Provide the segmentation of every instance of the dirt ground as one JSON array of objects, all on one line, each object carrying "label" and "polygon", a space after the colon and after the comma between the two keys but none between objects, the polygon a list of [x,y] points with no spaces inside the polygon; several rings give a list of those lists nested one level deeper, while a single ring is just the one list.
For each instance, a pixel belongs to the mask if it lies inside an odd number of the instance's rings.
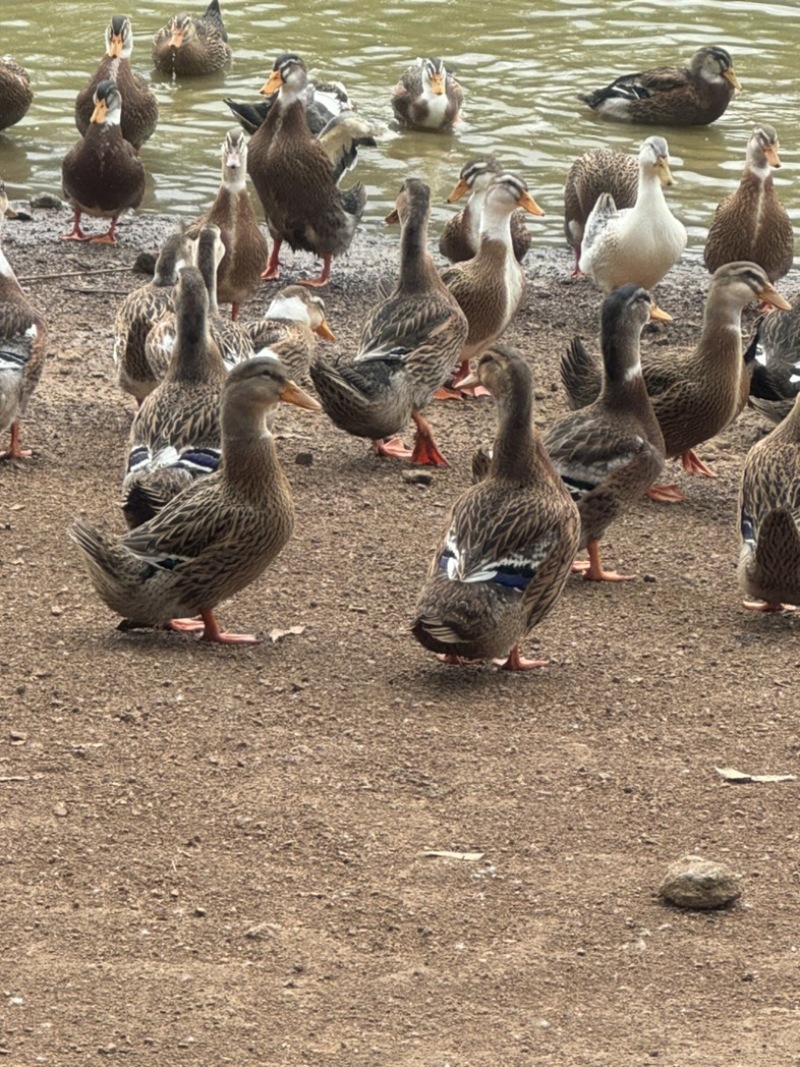
[{"label": "dirt ground", "polygon": [[[416,644],[408,631],[415,600],[449,503],[468,483],[471,450],[494,433],[492,400],[436,405],[429,415],[451,466],[424,488],[403,482],[403,462],[382,460],[313,413],[281,408],[279,449],[297,501],[295,536],[265,576],[218,611],[221,625],[265,636],[255,648],[205,647],[186,635],[114,629],[118,620],[96,599],[65,531],[76,516],[122,531],[117,500],[133,402],[117,390],[111,354],[113,313],[122,295],[145,280],[128,270],[25,283],[50,325],[50,359],[22,432],[34,458],[0,467],[1,728],[0,1053],[9,1064],[135,1063],[277,1067],[486,1067],[662,1064],[743,1067],[800,1064],[798,783],[729,785],[714,770],[725,765],[756,773],[798,772],[798,619],[745,612],[735,580],[737,479],[744,454],[763,429],[752,411],[699,453],[719,471],[718,480],[678,478],[688,497],[680,507],[643,502],[608,532],[603,560],[641,578],[627,585],[589,584],[574,576],[555,610],[524,645],[551,661],[544,670],[512,676],[488,667],[447,668]],[[564,411],[557,360],[573,331],[594,342],[599,299],[590,282],[570,283],[567,249],[528,256],[528,302],[506,337],[532,361],[542,427]],[[33,223],[7,222],[4,248],[19,276],[130,266],[140,249],[155,249],[173,221],[144,217],[123,222],[119,247],[61,245],[69,215],[41,212]],[[339,352],[351,349],[380,274],[396,261],[396,235],[364,231],[323,295]],[[683,912],[662,905],[655,893],[668,864],[687,852],[725,861],[744,876],[743,900],[725,913]],[[643,342],[683,349],[697,340],[707,276],[690,263],[660,287],[659,301],[677,321]],[[243,311],[244,318],[260,315],[278,284],[270,282]],[[280,285],[296,279],[309,256],[288,259]],[[479,859],[426,858],[426,849],[481,854]],[[273,643],[270,631],[304,628]]]}]

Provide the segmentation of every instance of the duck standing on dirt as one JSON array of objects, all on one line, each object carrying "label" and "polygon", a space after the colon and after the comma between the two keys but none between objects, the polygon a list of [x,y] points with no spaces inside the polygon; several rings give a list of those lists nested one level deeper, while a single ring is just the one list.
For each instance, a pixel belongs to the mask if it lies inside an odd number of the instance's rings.
[{"label": "duck standing on dirt", "polygon": [[[446,221],[439,239],[439,252],[453,264],[473,258],[479,250],[481,215],[486,192],[493,177],[504,173],[504,168],[496,158],[489,156],[470,159],[461,169],[459,179],[447,199],[448,203],[455,203],[468,194],[468,199],[464,208]],[[516,210],[511,217],[511,236],[514,255],[521,264],[531,245],[531,236],[524,222],[524,214]]]},{"label": "duck standing on dirt", "polygon": [[274,296],[261,319],[248,322],[245,326],[255,352],[267,347],[279,358],[292,379],[299,382],[308,374],[310,363],[316,349],[317,337],[334,342],[335,337],[327,321],[324,302],[320,296],[299,285],[291,285],[283,288]]},{"label": "duck standing on dirt", "polygon": [[749,452],[742,471],[739,496],[739,529],[741,546],[738,573],[740,587],[752,600],[745,601],[744,607],[765,612],[778,611],[800,604],[800,398],[797,398],[787,418],[766,437],[756,443]]},{"label": "duck standing on dirt", "polygon": [[[12,268],[0,246],[0,434],[10,429],[10,442],[8,450],[0,451],[0,460],[29,458],[32,453],[20,447],[20,418],[24,415],[31,396],[41,376],[46,356],[47,332],[46,322],[25,296]],[[0,180],[0,233],[8,204],[8,199],[4,183]]]},{"label": "duck standing on dirt", "polygon": [[749,260],[762,267],[773,284],[788,273],[793,263],[794,237],[791,220],[775,192],[771,169],[780,167],[777,133],[771,125],[759,124],[754,129],[748,141],[745,168],[738,188],[718,205],[708,232],[704,249],[704,263],[712,274],[719,266],[732,261]]},{"label": "duck standing on dirt", "polygon": [[449,664],[505,657],[502,666],[511,671],[541,666],[545,663],[522,659],[518,642],[550,611],[563,589],[579,545],[580,521],[577,509],[532,423],[532,384],[529,366],[512,350],[497,345],[479,359],[476,375],[497,400],[498,428],[488,473],[482,481],[468,489],[453,505],[419,598],[412,630],[417,639]]},{"label": "duck standing on dirt", "polygon": [[223,69],[230,62],[232,54],[223,22],[218,0],[211,0],[202,16],[196,17],[183,13],[176,15],[153,36],[152,59],[154,67],[161,72],[168,75],[197,77],[211,74]]},{"label": "duck standing on dirt", "polygon": [[[84,137],[67,153],[62,162],[62,184],[64,195],[74,208],[73,229],[60,239],[115,244],[117,219],[124,211],[138,207],[145,193],[145,171],[134,146],[123,138],[120,125],[123,103],[119,89],[110,79],[99,83],[94,94],[94,108],[89,126]],[[89,238],[80,227],[82,214],[111,219],[110,226],[105,234]]]},{"label": "duck standing on dirt", "polygon": [[[204,641],[227,643],[253,643],[259,639],[253,634],[221,633],[212,609],[258,578],[286,544],[293,530],[294,510],[290,487],[281,467],[267,421],[280,400],[318,411],[320,405],[287,378],[279,361],[272,356],[260,356],[235,366],[223,384],[221,417],[223,458],[218,470],[179,493],[155,517],[119,539],[109,539],[81,520],[69,532],[81,552],[95,591],[111,610],[123,616],[123,630],[139,625],[201,633]],[[177,617],[200,615],[200,619]]]},{"label": "duck standing on dirt", "polygon": [[586,94],[579,94],[579,98],[598,114],[617,121],[654,124],[664,126],[706,125],[712,123],[723,114],[740,85],[734,71],[730,54],[719,46],[708,46],[697,50],[686,68],[661,67],[633,74],[622,75],[605,87]]},{"label": "duck standing on dirt", "polygon": [[574,249],[575,263],[572,277],[578,277],[581,272],[579,267],[584,233],[587,220],[599,196],[603,193],[610,194],[618,211],[635,205],[639,179],[639,167],[637,159],[629,154],[601,148],[590,150],[577,157],[570,166],[565,183],[564,194],[565,213],[564,220],[564,230],[567,243]]},{"label": "duck standing on dirt", "polygon": [[213,204],[189,230],[189,236],[196,237],[205,224],[218,225],[225,252],[216,272],[217,300],[221,303],[231,303],[231,320],[237,320],[240,305],[252,295],[259,285],[261,272],[268,253],[267,242],[259,226],[246,185],[248,146],[242,130],[232,129],[227,134],[222,146],[222,180]]},{"label": "duck standing on dirt", "polygon": [[652,311],[650,294],[642,288],[629,284],[616,290],[605,299],[601,311],[601,344],[603,363],[603,384],[601,394],[594,403],[559,420],[546,433],[544,443],[550,457],[577,504],[581,519],[581,547],[589,550],[589,564],[576,564],[588,581],[626,581],[635,577],[605,571],[600,560],[599,542],[608,527],[629,504],[641,498],[662,472],[664,464],[664,439],[648,395],[641,368],[639,345],[640,334]]},{"label": "duck standing on dirt", "polygon": [[157,99],[143,78],[132,70],[130,59],[133,48],[133,37],[131,23],[127,17],[114,15],[106,30],[106,53],[89,83],[78,93],[75,103],[75,121],[79,132],[84,136],[92,120],[95,90],[101,81],[110,80],[117,85],[125,104],[121,120],[122,136],[138,151],[143,143],[151,137],[157,125],[159,111]]},{"label": "duck standing on dirt", "polygon": [[[396,209],[386,221],[401,221],[400,275],[394,290],[371,310],[361,332],[358,353],[352,363],[334,366],[318,359],[309,370],[326,412],[337,426],[351,434],[372,439],[375,451],[382,456],[410,456],[413,463],[447,465],[433,438],[431,428],[420,412],[447,378],[466,339],[468,326],[460,307],[439,276],[426,245],[430,210],[430,188],[417,178],[406,179],[396,200]],[[418,431],[412,453],[394,435],[401,432],[411,417]]]},{"label": "duck standing on dirt", "polygon": [[343,192],[338,188],[332,162],[321,142],[310,131],[306,120],[304,95],[308,80],[305,64],[296,53],[286,53],[277,57],[271,74],[261,91],[266,94],[279,93],[263,123],[252,136],[249,146],[248,172],[261,201],[274,241],[271,255],[262,279],[278,278],[280,248],[285,240],[294,249],[309,251],[322,257],[323,269],[319,277],[301,280],[303,285],[324,286],[329,280],[332,258],[347,252],[366,201],[366,190],[360,182]]},{"label": "duck standing on dirt", "polygon": [[216,470],[220,459],[220,393],[228,372],[217,345],[211,338],[208,319],[209,300],[205,282],[198,268],[187,266],[181,273],[175,297],[176,334],[174,349],[163,379],[144,400],[131,426],[127,470],[122,489],[124,515],[131,529],[148,520],[174,496],[197,478]]},{"label": "duck standing on dirt", "polygon": [[[688,354],[676,356],[673,352],[649,351],[642,360],[642,373],[664,438],[666,458],[680,458],[685,471],[715,478],[715,473],[700,460],[693,449],[715,436],[738,417],[747,401],[750,382],[743,358],[741,331],[741,312],[751,301],[760,300],[785,310],[791,307],[769,281],[763,270],[754,263],[740,262],[720,267],[712,278],[706,301],[702,331],[697,346]],[[569,356],[562,364],[562,377],[571,407],[576,409],[594,401],[601,391],[602,371],[577,338],[571,343]],[[684,498],[675,486],[652,486],[648,494],[654,500],[677,502]]]}]

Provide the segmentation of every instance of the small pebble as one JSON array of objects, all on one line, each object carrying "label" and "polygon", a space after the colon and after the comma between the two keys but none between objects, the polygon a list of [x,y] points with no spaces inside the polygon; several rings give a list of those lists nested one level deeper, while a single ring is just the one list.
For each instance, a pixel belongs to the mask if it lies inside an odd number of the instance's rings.
[{"label": "small pebble", "polygon": [[308,452],[296,453],[295,460],[295,464],[304,467],[310,467],[313,463],[313,454]]},{"label": "small pebble", "polygon": [[725,864],[707,860],[700,856],[688,855],[673,863],[668,869],[666,876],[659,889],[659,894],[665,901],[679,907],[706,910],[729,906],[741,896],[741,877]]}]

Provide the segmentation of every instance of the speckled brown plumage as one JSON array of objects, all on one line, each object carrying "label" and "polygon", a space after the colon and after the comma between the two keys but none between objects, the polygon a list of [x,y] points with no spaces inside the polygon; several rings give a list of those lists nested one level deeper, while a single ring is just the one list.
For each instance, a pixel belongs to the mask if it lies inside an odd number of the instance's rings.
[{"label": "speckled brown plumage", "polygon": [[153,39],[152,57],[154,68],[168,75],[187,76],[203,76],[223,69],[230,62],[232,53],[228,43],[218,0],[212,0],[201,17],[194,17],[184,13],[176,15],[156,33]]},{"label": "speckled brown plumage", "polygon": [[636,200],[639,176],[639,169],[636,157],[629,154],[602,149],[591,149],[575,159],[569,168],[564,190],[564,230],[567,243],[575,250],[575,268],[577,272],[586,222],[600,194],[609,192],[617,209],[632,207]]},{"label": "speckled brown plumage", "polygon": [[405,70],[394,89],[391,102],[395,117],[401,125],[415,130],[432,131],[448,131],[459,121],[464,92],[453,74],[448,71],[442,58],[420,58]]},{"label": "speckled brown plumage", "polygon": [[[477,253],[480,243],[480,218],[486,191],[493,177],[504,172],[502,164],[493,157],[477,157],[468,161],[461,169],[459,180],[448,197],[448,202],[454,203],[469,193],[469,198],[464,208],[446,221],[439,239],[439,252],[453,264],[473,258]],[[530,248],[531,236],[525,224],[523,212],[514,211],[510,220],[512,246],[515,258],[521,263]]]},{"label": "speckled brown plumage", "polygon": [[30,79],[26,70],[11,56],[2,56],[0,60],[0,131],[19,123],[27,112],[33,99],[33,94],[30,84]]}]

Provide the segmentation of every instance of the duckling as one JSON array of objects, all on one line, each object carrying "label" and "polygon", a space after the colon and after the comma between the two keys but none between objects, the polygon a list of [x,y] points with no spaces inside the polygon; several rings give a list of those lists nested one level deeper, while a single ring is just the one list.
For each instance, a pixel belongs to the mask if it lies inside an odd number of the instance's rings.
[{"label": "duckling", "polygon": [[[790,306],[769,281],[762,269],[753,263],[743,262],[724,265],[712,277],[706,301],[702,331],[698,344],[690,353],[677,356],[662,349],[648,351],[642,360],[642,373],[664,438],[666,458],[680,457],[685,471],[715,478],[715,473],[701,461],[694,451],[696,446],[715,436],[737,418],[747,401],[749,378],[744,365],[741,334],[741,313],[746,305],[757,298],[786,311]],[[562,364],[562,377],[573,408],[592,402],[600,392],[602,376],[597,365],[579,342],[573,341],[569,357]],[[680,501],[684,496],[674,487],[652,486],[648,495],[653,499],[668,502]]]},{"label": "duckling", "polygon": [[564,230],[567,242],[575,251],[575,265],[571,276],[576,277],[580,275],[579,263],[585,226],[592,209],[601,193],[609,193],[618,209],[630,208],[635,204],[639,178],[638,160],[628,154],[601,148],[588,150],[574,160],[567,175],[564,192],[565,211]]},{"label": "duckling", "polygon": [[219,464],[221,439],[220,418],[220,394],[228,372],[218,347],[211,338],[208,321],[209,299],[204,277],[196,267],[186,266],[180,275],[175,298],[176,336],[172,357],[162,380],[144,400],[132,424],[127,468],[122,488],[122,509],[130,529],[150,519],[174,496],[198,477],[213,472]]},{"label": "duckling", "polygon": [[114,323],[113,359],[118,371],[118,380],[120,388],[134,397],[139,406],[161,379],[161,370],[150,365],[146,357],[145,344],[147,335],[165,312],[174,310],[174,290],[184,266],[194,265],[197,244],[182,230],[168,236],[158,255],[152,280],[127,295],[118,308]]},{"label": "duckling", "polygon": [[623,122],[650,123],[662,126],[710,125],[724,113],[734,94],[741,86],[734,72],[730,54],[724,48],[713,46],[700,48],[692,58],[688,68],[659,68],[621,76],[604,88],[577,97],[600,116]]},{"label": "duckling", "polygon": [[295,53],[277,56],[271,75],[261,91],[266,94],[279,91],[265,121],[253,135],[250,144],[248,171],[261,201],[274,241],[271,255],[262,279],[278,278],[280,248],[285,240],[294,249],[304,249],[323,257],[323,270],[317,278],[305,279],[301,283],[317,287],[329,281],[332,257],[343,254],[349,246],[366,202],[366,190],[359,182],[344,193],[338,189],[330,159],[321,143],[311,133],[306,122],[303,96],[308,80],[305,64]]},{"label": "duckling", "polygon": [[101,81],[110,80],[117,85],[125,104],[121,120],[122,137],[132,144],[138,151],[143,143],[151,137],[157,125],[159,109],[157,99],[142,77],[133,71],[130,62],[133,46],[133,37],[131,23],[127,17],[114,15],[108,25],[105,36],[106,54],[101,61],[95,74],[86,86],[78,93],[75,103],[75,122],[80,134],[84,136],[92,120],[95,90]]},{"label": "duckling", "polygon": [[207,75],[221,70],[230,63],[232,54],[223,22],[218,0],[211,0],[202,16],[194,17],[184,13],[176,15],[153,36],[152,59],[154,67],[164,74],[191,77]]},{"label": "duckling", "polygon": [[588,548],[590,563],[577,565],[588,581],[629,581],[636,577],[605,571],[600,560],[599,542],[608,527],[626,507],[649,489],[663,470],[665,444],[642,374],[639,346],[640,331],[651,316],[651,295],[643,288],[628,284],[613,291],[603,302],[601,313],[601,342],[603,362],[603,385],[599,398],[589,406],[558,420],[544,436],[544,446],[577,505],[581,520],[581,547]]},{"label": "duckling", "polygon": [[[495,157],[477,157],[468,161],[461,169],[459,180],[448,197],[448,203],[455,203],[469,193],[469,198],[465,207],[446,222],[439,239],[439,252],[452,263],[461,262],[475,257],[480,243],[480,218],[486,191],[492,178],[503,173],[504,169]],[[515,211],[511,217],[511,236],[514,255],[518,262],[522,262],[531,245],[531,236],[524,223],[522,213]]]},{"label": "duckling", "polygon": [[501,335],[523,302],[525,290],[525,275],[513,252],[510,220],[517,207],[539,217],[545,213],[530,194],[525,180],[507,172],[493,177],[485,194],[480,225],[480,246],[474,258],[451,266],[441,273],[442,279],[465,313],[470,329],[460,357],[461,363],[454,385],[469,372],[469,361],[488,349]]},{"label": "duckling", "polygon": [[[119,539],[110,539],[79,520],[69,533],[81,552],[95,590],[108,607],[126,619],[121,628],[143,625],[160,626],[182,631],[200,630],[204,641],[228,643],[254,643],[256,635],[221,632],[213,612],[216,605],[250,584],[270,565],[292,535],[294,512],[291,492],[265,420],[281,400],[312,410],[319,410],[319,404],[288,379],[279,361],[272,356],[260,356],[235,366],[222,387],[221,418],[223,459],[217,471],[180,492],[155,517]],[[200,614],[200,620],[175,618]]]},{"label": "duckling", "polygon": [[0,56],[0,131],[20,122],[27,112],[33,99],[33,93],[30,86],[30,79],[26,70],[10,55]]},{"label": "duckling", "polygon": [[[136,150],[121,134],[122,97],[114,82],[106,80],[99,83],[94,94],[95,107],[85,136],[67,153],[62,162],[62,185],[64,194],[74,208],[73,229],[60,239],[115,244],[117,219],[126,210],[138,207],[145,193],[145,172]],[[111,219],[108,231],[101,236],[89,237],[80,229],[82,214]]]},{"label": "duckling", "polygon": [[669,166],[668,146],[663,137],[652,136],[643,143],[639,152],[639,174],[636,200],[633,207],[618,211],[608,192],[599,196],[586,222],[579,265],[581,271],[591,277],[605,293],[627,282],[632,282],[646,289],[653,289],[673,265],[680,259],[687,242],[686,228],[670,212],[663,195],[662,184],[671,185],[673,181]]},{"label": "duckling", "polygon": [[739,585],[748,596],[756,599],[743,602],[746,608],[767,612],[794,609],[800,602],[800,399],[796,399],[785,421],[752,447],[744,463],[739,492],[739,514],[740,556],[738,570]]},{"label": "duckling", "polygon": [[[46,322],[25,296],[12,268],[0,246],[0,434],[10,429],[10,444],[7,450],[0,452],[0,460],[28,458],[33,454],[30,450],[23,450],[20,445],[20,421],[41,376],[46,356],[47,332]],[[8,203],[4,182],[0,181],[0,232]]]},{"label": "duckling", "polygon": [[504,669],[517,670],[546,665],[541,661],[522,659],[518,642],[549,613],[563,589],[579,545],[580,520],[576,506],[548,456],[543,443],[532,423],[532,382],[529,368],[515,352],[497,345],[480,357],[476,374],[497,400],[498,426],[488,476],[462,494],[453,505],[418,600],[412,632],[424,647],[440,654],[444,662],[455,663],[505,656]]},{"label": "duckling", "polygon": [[217,271],[217,301],[231,304],[231,320],[237,319],[241,303],[247,300],[259,285],[261,272],[268,254],[267,242],[260,229],[246,186],[248,148],[242,131],[233,128],[227,134],[222,146],[222,180],[214,202],[209,209],[189,230],[190,236],[197,236],[204,225],[213,224],[219,227],[225,251]]},{"label": "duckling", "polygon": [[746,260],[758,263],[773,283],[787,274],[793,263],[794,236],[792,224],[786,211],[776,196],[770,168],[780,168],[777,133],[771,125],[759,124],[754,129],[748,141],[745,166],[738,189],[719,204],[709,229],[704,250],[704,262],[711,273],[725,263],[737,260]]},{"label": "duckling", "polygon": [[[217,301],[217,273],[225,251],[219,227],[208,222],[199,230],[196,249],[196,264],[206,284],[209,301],[208,312],[211,336],[221,352],[224,362],[229,368],[242,360],[253,356],[254,352],[247,329],[238,323],[221,317]],[[171,358],[176,339],[176,320],[174,312],[166,310],[147,335],[145,342],[145,355],[148,362],[161,379]]]},{"label": "duckling", "polygon": [[392,106],[397,121],[402,125],[411,129],[426,131],[450,130],[460,120],[460,110],[463,103],[463,91],[456,79],[446,68],[443,59],[438,58],[420,58],[405,70],[393,91]]},{"label": "duckling", "polygon": [[[383,456],[409,456],[415,464],[449,465],[434,442],[431,429],[421,412],[448,375],[467,338],[468,324],[457,302],[440,279],[426,246],[430,209],[430,188],[417,178],[404,181],[396,201],[396,218],[402,224],[399,279],[393,291],[372,308],[362,328],[358,352],[351,365],[331,366],[318,358],[309,371],[325,410],[338,427],[355,436],[372,438],[374,451]],[[395,436],[412,417],[417,429],[414,449],[410,453]],[[396,221],[394,211],[386,221]]]},{"label": "duckling", "polygon": [[245,327],[256,352],[266,347],[279,357],[291,378],[299,382],[306,377],[315,350],[318,337],[333,342],[335,338],[326,318],[324,302],[320,296],[299,285],[283,287],[273,298],[261,319],[247,323]]}]

